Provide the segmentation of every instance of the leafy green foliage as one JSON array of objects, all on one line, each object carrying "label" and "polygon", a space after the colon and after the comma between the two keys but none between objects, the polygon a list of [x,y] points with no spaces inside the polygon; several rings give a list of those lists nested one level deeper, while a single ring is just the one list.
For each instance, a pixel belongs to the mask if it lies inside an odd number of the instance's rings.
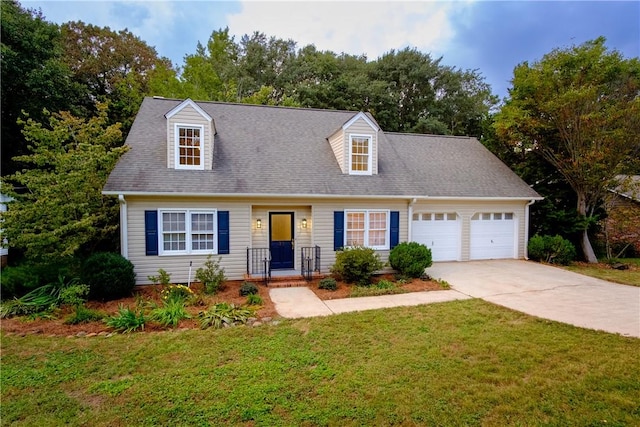
[{"label": "leafy green foliage", "polygon": [[249,317],[253,316],[253,311],[249,309],[236,306],[235,304],[223,303],[219,303],[214,305],[199,315],[200,319],[201,328],[204,329],[211,327],[216,328],[220,328],[224,326],[231,326],[245,324]]},{"label": "leafy green foliage", "polygon": [[58,307],[61,289],[57,284],[53,283],[35,289],[21,297],[17,299],[10,300],[3,303],[0,312],[2,317],[7,317],[21,315],[28,315],[50,311]]},{"label": "leafy green foliage", "polygon": [[164,302],[172,300],[178,300],[183,302],[188,303],[194,300],[196,296],[192,290],[188,287],[184,285],[168,285],[162,289],[161,294],[161,298]]},{"label": "leafy green foliage", "polygon": [[252,306],[259,306],[263,305],[263,300],[261,296],[257,294],[249,294],[248,296],[247,294],[247,299],[246,304]]},{"label": "leafy green foliage", "polygon": [[432,257],[431,250],[424,245],[416,242],[401,242],[391,250],[389,257],[389,262],[392,268],[398,271],[403,275],[414,278],[421,277],[424,273],[426,268],[432,266]]},{"label": "leafy green foliage", "polygon": [[2,289],[2,298],[5,299],[13,297],[19,297],[29,291],[41,286],[58,281],[60,277],[76,277],[79,273],[79,260],[71,257],[54,259],[44,262],[24,262],[18,265],[3,268],[0,277]]},{"label": "leafy green foliage", "polygon": [[162,306],[153,308],[149,315],[149,319],[160,323],[162,326],[176,328],[181,320],[190,318],[190,316],[186,310],[185,305],[185,299],[174,295],[174,296],[167,299],[163,299]]},{"label": "leafy green foliage", "polygon": [[[123,147],[115,148],[123,139],[118,125],[107,125],[107,105],[99,104],[97,115],[87,120],[77,118],[66,112],[48,114],[48,124],[44,125],[31,119],[22,122],[24,135],[29,144],[30,154],[14,158],[28,168],[3,178],[3,188],[13,199],[8,205],[8,211],[3,213],[4,233],[10,246],[23,249],[27,258],[36,260],[53,259],[89,252],[100,245],[117,241],[118,215],[119,210],[116,199],[101,194],[108,175],[121,155],[127,149]],[[14,187],[23,187],[29,190],[18,192],[14,191]]]},{"label": "leafy green foliage", "polygon": [[372,248],[358,247],[346,248],[336,253],[336,260],[334,264],[331,268],[331,273],[335,275],[338,279],[343,280],[348,283],[356,283],[362,286],[369,285],[371,277],[375,272],[383,268],[384,264],[380,261],[380,257]]},{"label": "leafy green foliage", "polygon": [[327,290],[334,291],[337,289],[337,282],[334,278],[328,277],[321,279],[318,285],[318,288]]},{"label": "leafy green foliage", "polygon": [[154,276],[147,276],[147,279],[153,283],[153,284],[167,286],[171,284],[171,275],[164,270],[165,269],[160,268],[159,270],[158,268],[158,275]]},{"label": "leafy green foliage", "polygon": [[373,284],[366,286],[357,286],[352,289],[348,297],[362,297],[367,296],[390,295],[403,293],[407,292],[395,283],[385,279],[382,279]]},{"label": "leafy green foliage", "polygon": [[575,259],[576,251],[572,243],[558,235],[553,236],[547,235],[544,236],[536,235],[529,240],[528,247],[528,254],[531,259],[551,263],[566,265]]},{"label": "leafy green foliage", "polygon": [[105,319],[105,322],[107,326],[114,329],[119,332],[128,333],[144,329],[146,319],[142,309],[138,306],[135,310],[120,304],[118,309],[118,313]]},{"label": "leafy green foliage", "polygon": [[240,288],[239,292],[240,296],[245,296],[253,294],[258,294],[258,290],[257,286],[253,283],[249,282],[243,282]]},{"label": "leafy green foliage", "polygon": [[195,278],[203,284],[205,293],[210,294],[214,294],[220,290],[221,290],[226,279],[224,268],[220,268],[221,257],[217,260],[213,260],[211,255],[209,255],[203,266],[197,269]]},{"label": "leafy green foliage", "polygon": [[114,253],[102,252],[90,256],[85,262],[82,268],[81,281],[89,285],[90,289],[89,298],[97,300],[109,300],[116,299],[130,295],[135,285],[135,276],[133,264],[128,260],[119,254]]},{"label": "leafy green foliage", "polygon": [[90,309],[83,305],[77,305],[74,313],[65,319],[64,323],[73,325],[94,322],[103,320],[106,314],[96,310]]}]

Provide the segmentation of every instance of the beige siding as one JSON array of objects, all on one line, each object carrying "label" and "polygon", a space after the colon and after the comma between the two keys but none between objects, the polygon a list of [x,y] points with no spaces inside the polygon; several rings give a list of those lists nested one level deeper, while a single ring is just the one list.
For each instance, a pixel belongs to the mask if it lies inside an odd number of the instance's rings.
[{"label": "beige siding", "polygon": [[[364,119],[360,118],[348,127],[345,131],[344,148],[345,146],[345,157],[348,157],[349,153],[349,134],[360,135],[372,135],[372,173],[377,175],[378,171],[377,153],[378,153],[377,145],[378,147],[378,135]],[[349,170],[348,162],[351,160],[347,158],[346,169],[347,174]]]},{"label": "beige siding", "polygon": [[335,133],[328,138],[331,147],[342,172],[344,174],[348,173],[348,168],[346,156],[345,151],[346,146],[345,139],[345,135],[342,129],[341,129]]},{"label": "beige siding", "polygon": [[468,261],[470,258],[470,229],[471,217],[476,213],[507,212],[513,212],[516,221],[517,233],[517,258],[524,258],[525,254],[525,228],[526,220],[525,215],[527,202],[521,201],[508,202],[502,201],[418,201],[413,207],[413,212],[456,212],[460,218],[462,223],[461,238],[461,261]]},{"label": "beige siding", "polygon": [[[277,205],[255,205],[252,207],[251,222],[251,234],[252,240],[251,247],[260,248],[265,248],[269,247],[269,213],[282,212],[294,212],[294,242],[296,256],[300,253],[300,248],[312,245],[311,231],[313,228],[311,217],[311,206]],[[256,229],[256,223],[257,219],[262,219],[262,229]],[[302,218],[307,219],[307,228],[302,228]],[[296,257],[294,265],[299,268]]]},{"label": "beige siding", "polygon": [[214,255],[214,258],[221,257],[221,264],[228,278],[241,279],[246,269],[246,248],[250,246],[250,229],[248,225],[250,218],[250,204],[231,200],[210,200],[199,198],[181,198],[163,199],[157,198],[127,197],[128,245],[128,257],[135,267],[137,285],[150,283],[147,276],[157,274],[158,269],[162,268],[171,274],[172,281],[179,283],[186,283],[189,279],[189,263],[193,261],[192,272],[192,281],[197,268],[201,267],[206,259],[206,255],[152,256],[146,256],[145,247],[144,211],[170,208],[191,209],[207,209],[228,210],[230,218],[230,254]]},{"label": "beige siding", "polygon": [[167,162],[168,168],[175,168],[175,124],[192,125],[199,125],[204,126],[203,146],[204,154],[204,169],[212,169],[213,153],[213,133],[212,124],[192,107],[188,105],[170,118],[167,122],[167,133],[168,137],[167,152]]}]

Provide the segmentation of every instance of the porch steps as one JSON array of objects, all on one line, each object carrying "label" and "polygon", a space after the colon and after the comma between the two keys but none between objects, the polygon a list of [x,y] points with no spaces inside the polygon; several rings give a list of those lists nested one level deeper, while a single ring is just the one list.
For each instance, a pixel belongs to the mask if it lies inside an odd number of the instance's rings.
[{"label": "porch steps", "polygon": [[273,279],[268,283],[267,288],[279,288],[300,287],[304,287],[309,286],[309,282],[302,280],[291,281],[289,280],[274,280]]}]

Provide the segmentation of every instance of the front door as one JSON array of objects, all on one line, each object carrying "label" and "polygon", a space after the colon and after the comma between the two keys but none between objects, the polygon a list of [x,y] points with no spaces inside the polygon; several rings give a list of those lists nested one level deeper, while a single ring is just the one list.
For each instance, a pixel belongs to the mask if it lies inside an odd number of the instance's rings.
[{"label": "front door", "polygon": [[271,269],[294,269],[294,216],[293,212],[283,212],[281,213],[269,213],[269,220],[271,260]]}]

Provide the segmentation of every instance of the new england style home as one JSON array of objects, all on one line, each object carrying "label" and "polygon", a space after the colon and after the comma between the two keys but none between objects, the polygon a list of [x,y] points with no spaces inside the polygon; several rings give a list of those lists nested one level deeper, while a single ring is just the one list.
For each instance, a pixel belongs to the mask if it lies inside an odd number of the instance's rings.
[{"label": "new england style home", "polygon": [[392,133],[382,131],[371,115],[361,112],[292,108],[157,98],[144,99],[126,142],[130,149],[113,169],[103,193],[120,198],[122,254],[134,264],[138,284],[148,283],[147,277],[163,267],[176,282],[188,282],[190,272],[201,266],[210,253],[219,258],[229,280],[282,273],[308,276],[314,272],[327,273],[334,262],[336,251],[346,246],[361,245],[376,249],[384,262],[397,242],[417,241],[430,247],[435,262],[526,257],[529,205],[542,198],[475,138]]}]

